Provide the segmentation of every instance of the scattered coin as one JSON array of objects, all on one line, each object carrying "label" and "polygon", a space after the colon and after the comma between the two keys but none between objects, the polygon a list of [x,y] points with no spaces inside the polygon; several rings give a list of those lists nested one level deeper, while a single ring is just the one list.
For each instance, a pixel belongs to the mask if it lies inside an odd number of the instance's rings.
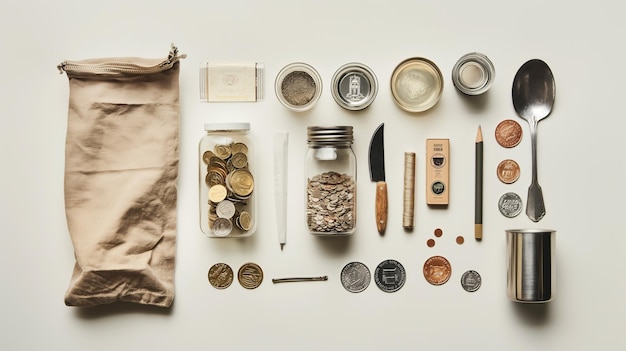
[{"label": "scattered coin", "polygon": [[519,123],[513,120],[508,119],[503,121],[498,124],[495,130],[495,134],[496,140],[501,146],[508,148],[514,147],[520,143],[522,136],[522,129]]},{"label": "scattered coin", "polygon": [[430,247],[434,247],[435,245],[435,240],[433,239],[428,239],[427,242],[427,246]]},{"label": "scattered coin", "polygon": [[254,289],[258,287],[262,283],[263,279],[263,272],[259,265],[249,262],[251,263],[246,263],[241,266],[238,272],[238,279],[240,283],[244,288],[249,289]]},{"label": "scattered coin", "polygon": [[434,235],[437,237],[441,237],[443,233],[442,229],[438,228],[437,227],[434,231]]},{"label": "scattered coin", "polygon": [[511,184],[518,180],[520,173],[520,168],[519,164],[515,161],[510,159],[505,159],[498,164],[497,171],[497,175],[499,180],[506,184]]},{"label": "scattered coin", "polygon": [[378,265],[375,271],[375,283],[382,291],[390,293],[400,290],[406,281],[406,272],[403,266],[398,261],[391,259],[382,262]]},{"label": "scattered coin", "polygon": [[212,286],[218,289],[224,289],[230,286],[234,278],[233,272],[230,266],[224,263],[216,263],[209,269],[208,276],[209,281]]},{"label": "scattered coin", "polygon": [[350,262],[344,266],[341,272],[341,282],[344,288],[348,291],[354,293],[358,293],[363,291],[369,286],[371,279],[371,275],[368,267],[364,264],[360,262]]},{"label": "scattered coin", "polygon": [[518,194],[511,192],[509,192],[502,195],[499,200],[498,205],[500,212],[506,217],[511,218],[515,217],[521,213],[522,207],[522,200]]},{"label": "scattered coin", "polygon": [[456,239],[456,243],[460,245],[462,245],[464,242],[464,237],[462,236],[457,236]]},{"label": "scattered coin", "polygon": [[479,273],[473,270],[468,270],[462,275],[461,280],[461,284],[464,290],[471,292],[477,291],[480,287],[482,282],[481,277]]},{"label": "scattered coin", "polygon": [[432,256],[425,261],[423,268],[423,274],[426,280],[430,283],[434,285],[441,285],[447,282],[451,275],[451,266],[448,260],[441,256]]}]

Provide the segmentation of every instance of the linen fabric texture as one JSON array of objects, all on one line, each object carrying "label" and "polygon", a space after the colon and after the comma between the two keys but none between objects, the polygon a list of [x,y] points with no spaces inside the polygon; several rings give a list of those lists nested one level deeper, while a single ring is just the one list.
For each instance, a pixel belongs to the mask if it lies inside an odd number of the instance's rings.
[{"label": "linen fabric texture", "polygon": [[[65,158],[64,192],[67,222],[76,260],[69,287],[65,295],[65,304],[69,306],[95,306],[119,301],[165,307],[170,307],[174,298],[174,284],[177,220],[177,186],[179,155],[179,63],[176,55],[169,66],[153,72],[143,67],[158,67],[161,60],[134,58],[96,59],[73,62],[64,68],[69,80],[69,102]],[[116,65],[123,67],[138,67],[134,73],[132,69],[114,70]],[[103,65],[114,68],[109,70],[97,69]]]}]

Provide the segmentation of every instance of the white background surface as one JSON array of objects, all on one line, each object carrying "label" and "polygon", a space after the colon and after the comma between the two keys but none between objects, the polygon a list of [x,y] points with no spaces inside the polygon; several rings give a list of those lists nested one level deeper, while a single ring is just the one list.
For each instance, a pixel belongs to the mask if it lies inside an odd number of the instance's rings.
[{"label": "white background surface", "polygon": [[[0,267],[3,306],[0,349],[122,350],[265,349],[382,349],[607,350],[625,349],[624,326],[626,321],[623,214],[625,168],[624,164],[623,59],[624,7],[616,1],[596,1],[582,6],[564,1],[431,1],[303,1],[110,1],[93,3],[66,0],[53,2],[5,1],[0,19],[2,93],[0,99],[2,145]],[[68,92],[67,78],[55,69],[62,60],[117,56],[163,57],[172,41],[189,57],[181,63],[181,127],[176,294],[174,305],[168,310],[114,304],[91,309],[69,308],[62,301],[75,262],[64,215],[63,174]],[[257,234],[246,240],[216,240],[203,237],[198,226],[197,146],[205,122],[250,121],[257,148],[257,195],[260,202]],[[358,165],[358,231],[350,238],[326,240],[307,234],[304,227],[302,160],[306,149],[306,125],[353,124]],[[530,140],[526,123],[520,120],[526,136],[518,147],[505,150],[494,141],[494,128],[502,119],[516,118],[511,101],[512,78],[519,67],[531,58],[541,58],[551,66],[556,79],[557,101],[551,116],[539,124],[539,179],[545,194],[547,216],[534,224],[523,214],[510,220],[497,211],[497,199],[506,191],[518,192],[524,200],[530,180]],[[557,229],[557,298],[546,305],[519,305],[506,300],[505,229],[515,227]],[[202,61],[266,63],[265,101],[257,103],[206,104],[198,100],[198,67]],[[446,78],[443,96],[436,107],[422,114],[407,114],[394,105],[388,86],[392,70],[400,61],[413,56],[425,56],[437,64]],[[292,114],[278,103],[273,91],[273,78],[285,64],[304,60],[319,70],[325,84],[322,98],[310,113]],[[380,84],[379,96],[367,110],[355,113],[342,110],[331,97],[329,83],[336,68],[354,60],[372,67]],[[424,205],[424,143],[427,137],[451,138],[451,204],[447,210],[431,210]],[[364,262],[373,271],[378,263],[387,258],[398,259],[407,269],[407,282],[400,291],[388,295],[372,284],[361,294],[347,293],[338,281],[341,268],[352,259]],[[290,131],[288,243],[281,253],[275,232],[270,141],[273,130]],[[367,149],[372,131],[384,121],[390,222],[385,237],[377,235],[373,218],[375,185],[368,180]],[[483,99],[468,99],[455,91],[449,76],[456,59],[473,50],[487,54],[498,72],[492,88]],[[249,260],[263,267],[266,279],[257,290],[246,290],[236,282],[226,290],[215,290],[206,279],[208,268],[215,262],[226,262],[235,270]],[[485,137],[484,241],[473,240],[473,183],[474,137],[480,123]],[[407,234],[401,229],[403,152],[417,152],[416,231]],[[437,254],[447,256],[453,267],[452,279],[441,287],[430,286],[420,273],[424,259]],[[505,158],[517,159],[523,169],[521,179],[512,185],[501,184],[495,176],[496,163]],[[460,274],[470,268],[480,272],[484,283],[476,293],[466,293],[459,285]],[[272,285],[270,278],[298,275],[329,275],[328,282]],[[439,226],[445,232],[433,249],[425,244]],[[467,240],[461,247],[453,240],[460,234]]]}]

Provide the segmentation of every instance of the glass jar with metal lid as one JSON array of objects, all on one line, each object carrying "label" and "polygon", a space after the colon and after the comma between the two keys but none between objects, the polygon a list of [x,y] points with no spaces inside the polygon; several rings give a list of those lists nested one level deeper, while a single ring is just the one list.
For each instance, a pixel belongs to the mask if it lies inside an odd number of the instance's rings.
[{"label": "glass jar with metal lid", "polygon": [[255,211],[254,152],[253,142],[249,134],[250,123],[209,123],[204,126],[206,134],[199,143],[199,172],[200,226],[203,233],[207,236],[217,238],[226,237],[230,238],[251,236],[254,232],[256,227]]},{"label": "glass jar with metal lid", "polygon": [[353,126],[334,126],[330,127],[310,126],[308,130],[308,147],[305,159],[305,171],[306,183],[305,196],[306,224],[310,233],[318,235],[349,235],[354,233],[356,225],[356,158],[352,149],[353,139]]}]

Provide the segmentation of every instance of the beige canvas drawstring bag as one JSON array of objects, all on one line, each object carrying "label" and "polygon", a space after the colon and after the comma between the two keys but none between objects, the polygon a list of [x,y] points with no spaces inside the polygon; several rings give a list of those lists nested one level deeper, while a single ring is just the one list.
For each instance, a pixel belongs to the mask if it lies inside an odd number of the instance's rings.
[{"label": "beige canvas drawstring bag", "polygon": [[181,56],[173,45],[168,57],[159,59],[127,58],[113,58],[63,62],[58,67],[69,79],[69,102],[66,144],[64,189],[67,223],[75,254],[76,263],[64,301],[69,306],[92,306],[120,301],[168,307],[174,299],[174,271],[176,244],[177,183],[179,156],[179,60]]}]

